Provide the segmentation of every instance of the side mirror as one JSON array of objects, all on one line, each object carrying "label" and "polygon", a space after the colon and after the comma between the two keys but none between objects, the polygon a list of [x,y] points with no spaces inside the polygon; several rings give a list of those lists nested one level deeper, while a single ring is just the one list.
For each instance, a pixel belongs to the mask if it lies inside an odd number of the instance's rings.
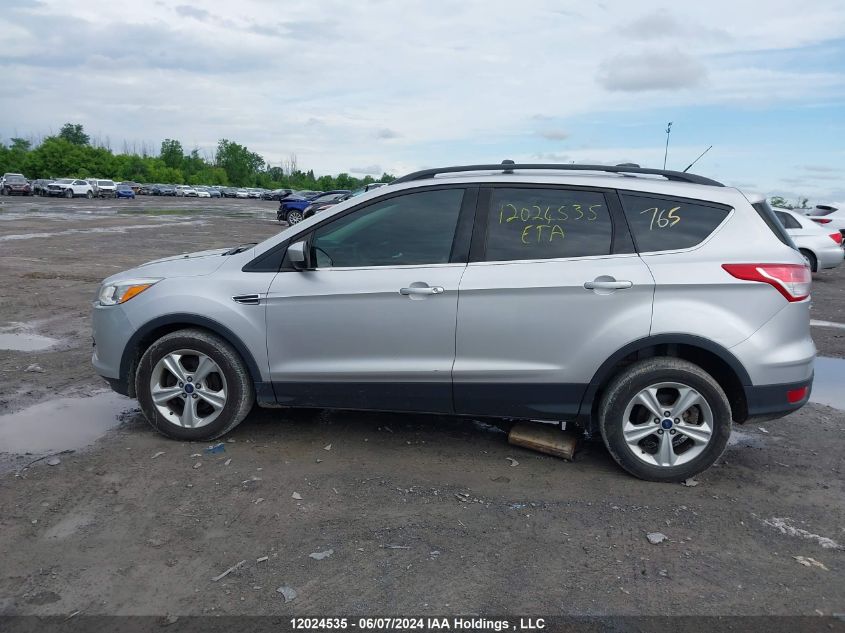
[{"label": "side mirror", "polygon": [[287,253],[291,263],[296,270],[307,270],[312,268],[310,253],[310,248],[307,241],[303,240],[294,243],[288,246]]}]

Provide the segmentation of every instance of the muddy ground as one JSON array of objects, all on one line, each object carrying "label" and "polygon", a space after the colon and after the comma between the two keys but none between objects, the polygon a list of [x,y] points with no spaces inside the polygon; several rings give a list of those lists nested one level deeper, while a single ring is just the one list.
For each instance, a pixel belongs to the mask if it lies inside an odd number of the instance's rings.
[{"label": "muddy ground", "polygon": [[[738,428],[723,459],[690,487],[640,482],[619,471],[599,443],[584,443],[572,464],[507,445],[504,433],[479,421],[443,417],[303,411],[256,411],[230,435],[222,453],[208,454],[207,445],[172,442],[154,433],[130,402],[105,394],[90,365],[89,304],[102,277],[148,260],[177,253],[259,240],[276,232],[275,203],[258,201],[209,201],[142,198],[135,201],[5,200],[0,211],[0,334],[32,335],[29,344],[37,348],[43,335],[59,341],[42,351],[0,351],[0,423],[0,434],[24,418],[33,444],[55,442],[56,426],[90,420],[94,410],[108,422],[123,411],[120,424],[89,448],[28,464],[42,454],[4,456],[0,485],[0,614],[438,614],[831,614],[845,612],[845,411],[813,403],[785,419]],[[845,268],[816,276],[812,318],[845,324]],[[845,359],[845,328],[813,327],[821,354]],[[645,535],[661,531],[668,539],[652,546]],[[279,587],[293,588],[297,596],[287,604]]]}]

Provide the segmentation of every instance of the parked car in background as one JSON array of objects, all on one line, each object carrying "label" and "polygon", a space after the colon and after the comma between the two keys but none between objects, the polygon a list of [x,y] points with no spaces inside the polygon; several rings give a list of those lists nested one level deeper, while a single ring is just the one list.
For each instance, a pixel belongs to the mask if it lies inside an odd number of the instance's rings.
[{"label": "parked car in background", "polygon": [[246,199],[249,198],[249,193],[246,189],[242,188],[238,188],[235,192],[235,196],[234,197],[242,199]]},{"label": "parked car in background", "polygon": [[198,198],[210,198],[211,196],[209,192],[206,188],[202,187],[194,187],[195,190]]},{"label": "parked car in background", "polygon": [[90,199],[94,197],[94,190],[91,184],[84,180],[63,178],[54,181],[49,184],[47,190],[49,196],[62,196],[67,198],[80,197],[86,197]]},{"label": "parked car in background", "polygon": [[134,199],[136,195],[133,189],[128,185],[122,183],[115,186],[115,198],[120,199]]},{"label": "parked car in background", "polygon": [[15,179],[22,178],[26,180],[25,176],[23,174],[12,172],[6,172],[0,180],[0,194],[2,194],[4,190],[7,181],[10,177]]},{"label": "parked car in background", "polygon": [[32,196],[33,194],[32,186],[26,178],[21,175],[13,174],[6,174],[3,179],[2,189],[0,189],[0,193],[3,195],[13,195]]},{"label": "parked car in background", "polygon": [[233,198],[237,197],[237,188],[229,187],[225,187],[221,189],[220,188],[221,196],[225,198]]},{"label": "parked car in background", "polygon": [[290,225],[296,224],[305,218],[305,210],[312,202],[321,201],[335,201],[339,198],[349,194],[351,190],[335,190],[327,192],[309,192],[313,194],[307,197],[301,196],[288,196],[281,201],[277,214],[277,220],[285,222]]},{"label": "parked car in background", "polygon": [[132,189],[135,194],[139,194],[142,185],[136,182],[132,181],[123,181],[116,184],[121,185],[119,184],[125,185]]},{"label": "parked car in background", "polygon": [[601,438],[610,456],[631,475],[650,481],[681,482],[707,469],[724,454],[734,425],[784,416],[804,407],[810,397],[816,351],[810,332],[811,273],[789,236],[767,206],[754,207],[740,191],[696,174],[623,166],[549,165],[538,176],[536,166],[507,163],[424,170],[404,177],[371,195],[351,199],[257,244],[189,254],[148,263],[104,279],[93,307],[94,368],[116,391],[136,398],[151,427],[176,440],[204,443],[233,431],[255,405],[436,413],[546,421]]},{"label": "parked car in background", "polygon": [[194,187],[187,185],[177,185],[176,188],[175,195],[179,197],[198,197],[197,191]]},{"label": "parked car in background", "polygon": [[222,196],[220,189],[221,188],[215,187],[208,187],[207,190],[208,193],[211,198],[221,198]]},{"label": "parked car in background", "polygon": [[826,228],[814,222],[808,217],[793,210],[774,207],[774,214],[784,227],[799,249],[812,272],[817,272],[821,270],[835,268],[841,265],[845,256],[842,234],[835,230]]},{"label": "parked car in background", "polygon": [[302,198],[310,198],[319,195],[325,192],[313,190],[294,190],[287,194],[287,195],[280,198],[280,201],[289,198],[293,197]]},{"label": "parked car in background", "polygon": [[820,204],[805,213],[811,220],[827,229],[828,228],[839,231],[845,238],[845,210],[841,210],[834,206]]},{"label": "parked car in background", "polygon": [[89,179],[88,181],[91,185],[94,191],[94,196],[102,198],[109,198],[114,197],[116,186],[113,180],[99,179]]},{"label": "parked car in background", "polygon": [[285,196],[293,192],[291,189],[282,188],[274,190],[266,191],[262,194],[262,199],[267,200],[274,200],[278,201]]},{"label": "parked car in background", "polygon": [[153,195],[168,196],[176,196],[176,189],[173,185],[158,184],[153,187],[152,191]]},{"label": "parked car in background", "polygon": [[52,180],[53,179],[37,179],[32,181],[31,186],[33,195],[43,196],[47,196],[47,187]]},{"label": "parked car in background", "polygon": [[325,210],[333,206],[354,196],[354,192],[346,193],[327,193],[313,198],[303,212],[303,219],[308,218],[317,213]]},{"label": "parked car in background", "polygon": [[145,184],[141,185],[140,184],[137,194],[142,195],[152,195],[152,192],[154,185]]}]

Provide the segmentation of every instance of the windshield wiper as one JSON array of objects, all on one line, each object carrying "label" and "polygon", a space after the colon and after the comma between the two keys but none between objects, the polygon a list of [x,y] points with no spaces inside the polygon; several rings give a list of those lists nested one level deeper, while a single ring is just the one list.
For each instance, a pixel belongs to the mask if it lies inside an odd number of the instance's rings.
[{"label": "windshield wiper", "polygon": [[258,244],[255,242],[253,243],[246,243],[233,248],[227,251],[222,254],[224,256],[228,256],[240,253],[245,251]]}]

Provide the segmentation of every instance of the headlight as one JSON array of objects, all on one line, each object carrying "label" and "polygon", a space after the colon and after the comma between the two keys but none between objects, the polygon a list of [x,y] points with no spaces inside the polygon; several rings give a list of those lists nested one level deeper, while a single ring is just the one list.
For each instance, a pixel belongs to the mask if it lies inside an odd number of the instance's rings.
[{"label": "headlight", "polygon": [[162,279],[156,278],[154,279],[140,279],[128,280],[101,286],[98,295],[98,304],[106,306],[115,305],[124,303],[146,290]]}]

